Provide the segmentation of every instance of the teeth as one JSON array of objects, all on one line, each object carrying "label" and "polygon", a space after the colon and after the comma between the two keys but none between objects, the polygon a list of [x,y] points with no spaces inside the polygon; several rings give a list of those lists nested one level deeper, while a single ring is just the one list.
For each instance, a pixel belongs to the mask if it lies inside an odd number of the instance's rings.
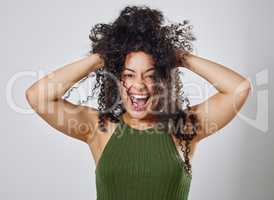
[{"label": "teeth", "polygon": [[148,96],[135,95],[131,95],[131,97],[142,99],[146,99]]},{"label": "teeth", "polygon": [[131,100],[135,101],[133,100],[138,99],[146,99],[150,96],[145,95],[147,96],[139,95],[130,95]]}]

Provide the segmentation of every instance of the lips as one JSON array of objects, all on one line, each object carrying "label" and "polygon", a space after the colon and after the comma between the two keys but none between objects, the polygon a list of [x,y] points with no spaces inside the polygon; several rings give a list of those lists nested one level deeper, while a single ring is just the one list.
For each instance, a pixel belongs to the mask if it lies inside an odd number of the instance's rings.
[{"label": "lips", "polygon": [[131,102],[131,106],[132,106],[134,110],[139,111],[144,110],[148,103],[149,99],[151,95],[147,94],[149,93],[143,94],[129,93],[128,95]]}]

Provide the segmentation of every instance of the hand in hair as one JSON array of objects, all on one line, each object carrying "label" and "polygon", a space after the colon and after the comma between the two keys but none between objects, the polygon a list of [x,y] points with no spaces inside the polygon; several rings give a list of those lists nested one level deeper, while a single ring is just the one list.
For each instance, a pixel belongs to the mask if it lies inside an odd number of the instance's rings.
[{"label": "hand in hair", "polygon": [[188,51],[178,48],[176,50],[175,48],[176,62],[176,67],[183,67],[188,68],[188,66],[186,62],[186,56],[190,54]]}]

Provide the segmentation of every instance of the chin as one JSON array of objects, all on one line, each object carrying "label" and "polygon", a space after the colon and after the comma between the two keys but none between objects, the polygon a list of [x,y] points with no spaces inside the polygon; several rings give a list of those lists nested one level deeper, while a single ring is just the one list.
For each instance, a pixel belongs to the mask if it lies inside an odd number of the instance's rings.
[{"label": "chin", "polygon": [[128,109],[127,112],[129,113],[132,118],[136,118],[140,119],[145,118],[148,114],[149,112],[145,110],[146,111],[137,111],[130,109]]}]

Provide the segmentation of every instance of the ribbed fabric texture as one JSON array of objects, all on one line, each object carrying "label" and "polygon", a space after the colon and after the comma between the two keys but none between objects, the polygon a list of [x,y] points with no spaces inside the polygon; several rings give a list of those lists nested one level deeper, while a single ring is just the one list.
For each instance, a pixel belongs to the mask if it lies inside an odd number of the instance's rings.
[{"label": "ribbed fabric texture", "polygon": [[155,127],[140,131],[131,127],[123,121],[121,116],[120,121],[114,132],[107,143],[99,159],[99,161],[95,170],[96,180],[97,200],[187,200],[191,181],[191,175],[185,170],[183,161],[170,135]]}]

